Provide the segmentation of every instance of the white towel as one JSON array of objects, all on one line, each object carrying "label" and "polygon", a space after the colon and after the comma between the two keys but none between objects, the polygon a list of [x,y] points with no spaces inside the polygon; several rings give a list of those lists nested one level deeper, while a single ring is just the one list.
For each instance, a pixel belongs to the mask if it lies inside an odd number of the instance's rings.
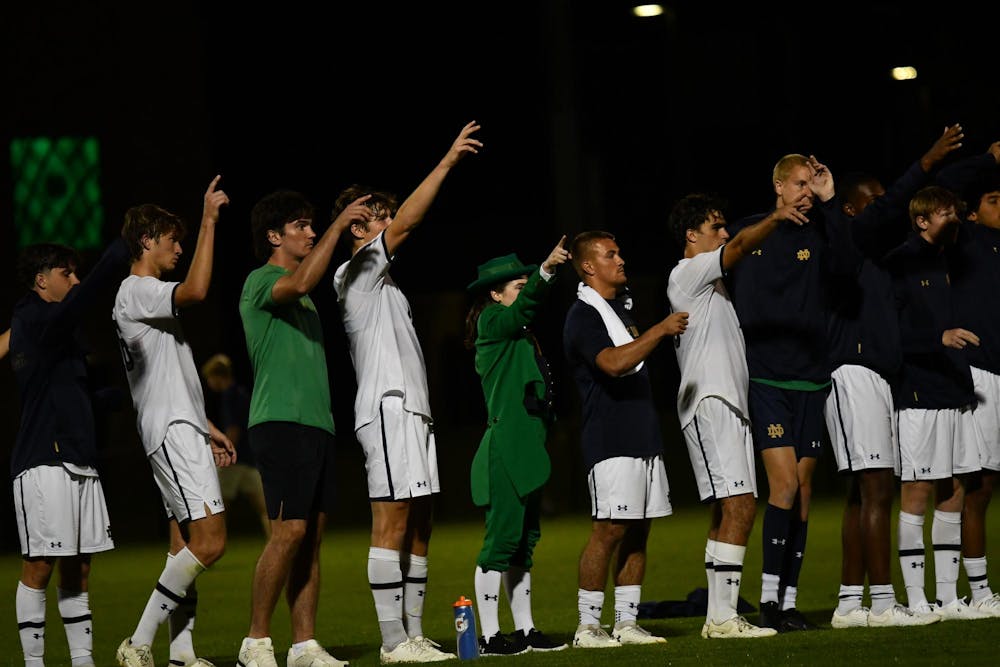
[{"label": "white towel", "polygon": [[[596,309],[602,320],[612,341],[616,347],[632,342],[634,339],[628,331],[619,316],[603,297],[592,288],[581,282],[578,285],[577,295],[580,300]],[[636,366],[622,375],[629,375],[638,372],[643,366],[644,362],[640,362]],[[631,299],[627,297],[626,308],[631,309]]]}]

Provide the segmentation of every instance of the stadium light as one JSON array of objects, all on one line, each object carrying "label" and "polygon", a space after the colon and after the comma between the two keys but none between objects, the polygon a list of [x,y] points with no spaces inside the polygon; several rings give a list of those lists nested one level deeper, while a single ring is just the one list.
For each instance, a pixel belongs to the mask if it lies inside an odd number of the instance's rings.
[{"label": "stadium light", "polygon": [[654,17],[663,14],[664,9],[663,9],[662,5],[654,4],[646,4],[633,7],[633,13],[636,17],[645,18]]},{"label": "stadium light", "polygon": [[917,69],[911,66],[903,66],[901,67],[896,67],[892,68],[891,73],[893,79],[899,81],[917,79]]}]

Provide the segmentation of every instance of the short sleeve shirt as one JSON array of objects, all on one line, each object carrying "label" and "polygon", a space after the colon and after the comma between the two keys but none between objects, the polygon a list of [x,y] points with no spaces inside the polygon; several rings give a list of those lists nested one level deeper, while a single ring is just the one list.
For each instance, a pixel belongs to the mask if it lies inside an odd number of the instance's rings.
[{"label": "short sleeve shirt", "polygon": [[248,274],[241,294],[239,308],[254,376],[248,427],[266,422],[287,421],[335,433],[322,327],[318,312],[308,294],[287,304],[275,304],[271,295],[274,284],[289,271],[271,264],[266,264]]}]

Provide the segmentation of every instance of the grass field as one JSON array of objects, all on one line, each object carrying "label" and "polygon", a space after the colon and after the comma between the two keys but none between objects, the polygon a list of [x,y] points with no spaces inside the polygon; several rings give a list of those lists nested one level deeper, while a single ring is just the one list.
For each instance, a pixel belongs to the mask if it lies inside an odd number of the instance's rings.
[{"label": "grass field", "polygon": [[[705,641],[698,636],[703,618],[647,620],[643,626],[670,639],[667,645],[596,651],[571,650],[556,653],[487,659],[490,663],[514,660],[527,665],[684,665],[897,663],[902,664],[996,664],[996,648],[1000,643],[1000,620],[943,623],[925,628],[833,631],[828,622],[837,599],[840,563],[839,530],[841,504],[828,500],[816,504],[810,524],[809,542],[799,593],[799,608],[824,630],[748,642]],[[378,665],[378,629],[366,577],[367,530],[329,530],[323,548],[323,580],[317,638],[337,656],[358,665]],[[98,667],[113,666],[115,646],[132,630],[164,561],[165,545],[120,544],[115,551],[95,557],[91,590],[95,632],[95,654]],[[199,604],[195,641],[199,654],[220,666],[233,664],[248,622],[250,577],[262,539],[241,535],[232,539],[224,559],[198,580]],[[576,563],[590,526],[587,516],[545,520],[533,575],[535,622],[542,630],[569,641],[576,624]],[[683,600],[691,590],[704,585],[703,552],[706,517],[704,509],[688,508],[654,522],[642,600]],[[481,526],[469,523],[438,525],[431,548],[429,588],[424,623],[426,634],[454,651],[452,602],[461,594],[474,598],[473,569],[481,538]],[[0,556],[0,565],[8,602],[0,606],[0,665],[22,665],[12,598],[21,563],[16,553]],[[54,581],[49,590],[46,666],[69,665],[65,638],[58,616]],[[743,597],[756,606],[759,593],[760,552],[758,518],[745,569]],[[993,546],[988,554],[995,588],[1000,582],[1000,510],[993,510],[989,530]],[[273,636],[282,666],[290,637],[287,611],[282,600],[275,617]],[[155,646],[157,665],[167,665],[166,629],[161,627]],[[512,629],[509,614],[502,610],[503,631]],[[933,567],[928,563],[929,595],[933,593]],[[897,596],[905,593],[895,565]],[[969,591],[963,573],[959,586],[960,595]]]}]

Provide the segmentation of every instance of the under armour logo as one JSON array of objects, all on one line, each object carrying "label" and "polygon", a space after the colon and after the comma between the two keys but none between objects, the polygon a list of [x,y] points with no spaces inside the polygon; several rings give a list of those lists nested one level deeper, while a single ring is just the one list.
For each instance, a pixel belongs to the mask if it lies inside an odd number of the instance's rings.
[{"label": "under armour logo", "polygon": [[638,605],[635,603],[629,602],[628,605],[630,609],[634,609],[638,608]]},{"label": "under armour logo", "polygon": [[626,511],[628,510],[628,506],[626,505],[618,505],[617,508],[618,511]]},{"label": "under armour logo", "polygon": [[107,526],[106,529],[106,533],[108,538],[111,538],[111,531],[110,526]]},{"label": "under armour logo", "polygon": [[394,596],[394,601],[399,601],[402,599],[402,595],[398,594],[397,594],[395,595]]},{"label": "under armour logo", "polygon": [[740,579],[727,578],[725,582],[729,585],[740,585]]},{"label": "under armour logo", "polygon": [[160,605],[160,609],[163,611],[168,611],[169,614],[170,612],[169,606],[164,603]]},{"label": "under armour logo", "polygon": [[811,258],[811,253],[809,249],[802,249],[796,252],[796,256],[799,261],[806,261]]},{"label": "under armour logo", "polygon": [[494,595],[484,594],[484,599],[488,601],[490,600],[494,601],[498,601],[498,594]]},{"label": "under armour logo", "polygon": [[531,590],[529,589],[525,589],[525,594],[526,596],[530,596]]},{"label": "under armour logo", "polygon": [[59,542],[50,542],[50,548],[62,547],[62,545],[61,541]]},{"label": "under armour logo", "polygon": [[603,607],[598,606],[590,605],[589,610],[591,611],[595,611],[600,612],[602,608]]},{"label": "under armour logo", "polygon": [[798,551],[795,553],[795,557],[799,559],[802,559],[803,555],[803,553],[802,551]]},{"label": "under armour logo", "polygon": [[878,453],[871,453],[870,455],[870,459],[872,460],[876,460],[880,459],[880,454]]},{"label": "under armour logo", "polygon": [[915,561],[911,563],[911,569],[915,569],[919,567],[919,568],[923,569],[925,566],[924,562],[920,561]]},{"label": "under armour logo", "polygon": [[733,486],[736,487],[741,487],[745,485],[745,481],[741,480],[733,483]]},{"label": "under armour logo", "polygon": [[821,442],[819,441],[812,441],[811,443],[811,447],[815,449],[817,449],[821,447]]},{"label": "under armour logo", "polygon": [[953,557],[953,561],[952,559],[953,564],[957,564],[959,561],[958,557]]},{"label": "under armour logo", "polygon": [[84,630],[85,634],[89,635],[92,634],[92,630],[91,627],[86,627]]},{"label": "under armour logo", "polygon": [[762,256],[762,250],[760,249],[756,249],[751,252],[752,255]]},{"label": "under armour logo", "polygon": [[41,633],[35,633],[32,635],[35,640],[39,639],[44,635]]},{"label": "under armour logo", "polygon": [[921,467],[920,471],[922,472],[920,473],[930,473],[931,471],[931,467],[925,467],[927,468]]},{"label": "under armour logo", "polygon": [[780,424],[772,424],[774,423],[768,425],[767,432],[768,437],[772,439],[776,439],[784,435],[784,427]]},{"label": "under armour logo", "polygon": [[779,546],[777,545],[784,546],[786,542],[786,538],[773,538],[771,539],[772,545],[773,545]]},{"label": "under armour logo", "polygon": [[215,506],[219,506],[221,503],[222,502],[218,499],[213,499],[212,501],[212,505]]},{"label": "under armour logo", "polygon": [[417,595],[420,597],[424,597],[425,593],[425,590],[421,589],[420,588],[417,592]]},{"label": "under armour logo", "polygon": [[429,484],[428,483],[427,481],[419,481],[415,484],[417,488],[425,487]]},{"label": "under armour logo", "polygon": [[919,284],[923,287],[929,287],[930,285],[930,281],[928,280],[921,279]]}]

